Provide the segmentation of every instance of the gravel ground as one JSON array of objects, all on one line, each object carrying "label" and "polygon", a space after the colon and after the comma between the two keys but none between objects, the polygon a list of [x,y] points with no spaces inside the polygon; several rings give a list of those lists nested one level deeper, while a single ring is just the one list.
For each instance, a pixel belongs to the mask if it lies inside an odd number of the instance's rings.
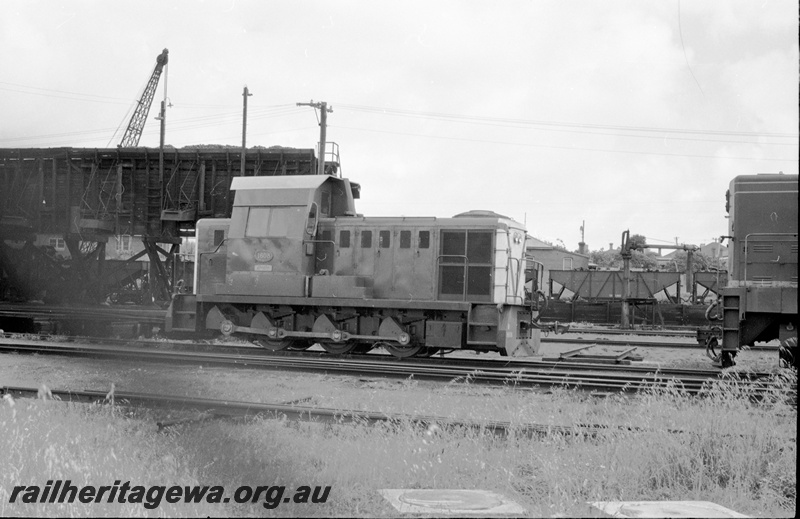
[{"label": "gravel ground", "polygon": [[[93,390],[108,391],[113,384],[119,392],[136,392],[271,403],[296,403],[301,406],[433,415],[456,419],[489,419],[509,421],[541,421],[543,414],[551,416],[549,388],[509,391],[500,387],[489,387],[458,382],[447,384],[422,381],[271,371],[267,370],[170,364],[166,365],[143,361],[93,359],[40,355],[2,354],[0,358],[0,385],[34,387],[45,385],[52,389]],[[710,363],[701,349],[639,348],[634,352],[645,359],[634,364],[708,368]],[[750,351],[740,353],[736,370],[769,370],[777,366],[777,351]],[[602,345],[604,337],[598,336],[598,344],[586,353],[609,355],[626,351],[627,347]],[[576,345],[544,343],[540,351],[541,356],[549,357],[573,349]],[[476,358],[476,353],[463,352],[456,355],[462,358]],[[677,342],[686,342],[685,338],[665,338]],[[665,341],[662,337],[648,339],[654,341]],[[630,336],[632,340],[647,340],[634,336]],[[496,354],[486,354],[479,358],[486,358]],[[580,334],[585,338],[593,338],[586,334]]]}]

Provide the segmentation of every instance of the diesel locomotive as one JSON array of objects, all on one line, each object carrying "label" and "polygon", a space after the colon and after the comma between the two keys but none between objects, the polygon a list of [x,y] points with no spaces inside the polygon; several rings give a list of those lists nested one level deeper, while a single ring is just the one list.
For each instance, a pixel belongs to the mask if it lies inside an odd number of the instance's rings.
[{"label": "diesel locomotive", "polygon": [[777,339],[781,342],[780,358],[783,363],[797,366],[797,333],[798,317],[797,304],[798,268],[798,175],[765,174],[736,176],[731,182],[727,195],[726,211],[729,215],[729,247],[728,284],[721,291],[720,298],[708,308],[706,315],[711,322],[708,328],[700,331],[698,338],[705,341],[709,356],[723,367],[734,366],[734,358],[740,348]]},{"label": "diesel locomotive", "polygon": [[450,218],[418,217],[367,217],[356,213],[354,200],[359,198],[360,187],[346,179],[330,175],[235,177],[230,188],[236,193],[230,219],[199,219],[196,226],[197,245],[193,294],[175,294],[168,312],[167,332],[219,332],[247,339],[269,350],[305,349],[317,343],[329,353],[363,352],[380,346],[396,357],[427,356],[437,352],[456,350],[495,351],[503,355],[522,356],[537,354],[540,340],[537,306],[525,284],[538,278],[535,262],[525,260],[526,228],[511,219],[488,211],[473,211]]}]

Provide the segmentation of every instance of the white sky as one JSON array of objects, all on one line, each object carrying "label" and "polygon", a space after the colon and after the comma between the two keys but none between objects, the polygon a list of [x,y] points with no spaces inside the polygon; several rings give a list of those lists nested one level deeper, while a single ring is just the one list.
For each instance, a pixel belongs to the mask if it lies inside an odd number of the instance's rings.
[{"label": "white sky", "polygon": [[250,89],[247,145],[314,148],[320,135],[314,110],[295,103],[325,100],[334,110],[328,117],[328,140],[339,143],[343,175],[363,185],[358,210],[366,215],[449,216],[472,209],[491,209],[524,222],[533,236],[576,249],[584,219],[586,241],[592,250],[618,245],[623,230],[645,235],[651,243],[706,243],[727,232],[723,195],[734,175],[774,172],[798,174],[798,1],[755,0],[453,1],[163,1],[34,1],[4,0],[0,5],[0,147],[116,147],[162,49],[170,49],[168,72],[162,79],[139,146],[159,146],[158,104],[168,83],[167,143],[178,147],[196,144],[241,144],[243,86]]}]

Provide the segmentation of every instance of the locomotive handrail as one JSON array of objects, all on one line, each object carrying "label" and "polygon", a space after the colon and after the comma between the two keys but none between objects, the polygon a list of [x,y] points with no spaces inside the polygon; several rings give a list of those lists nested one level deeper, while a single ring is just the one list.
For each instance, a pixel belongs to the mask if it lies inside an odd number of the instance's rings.
[{"label": "locomotive handrail", "polygon": [[[325,144],[325,149],[323,150],[322,159],[325,163],[329,163],[335,166],[335,173],[331,176],[335,176],[341,179],[341,170],[339,149],[339,145],[335,142],[331,141],[327,141]],[[327,160],[329,156],[331,160]]]},{"label": "locomotive handrail", "polygon": [[[513,291],[509,295],[508,282],[506,284],[506,296],[511,298],[513,301],[518,299],[522,302],[519,304],[524,304],[524,297],[518,294],[518,290],[520,275],[524,270],[520,268],[520,259],[509,257],[507,267],[510,271],[508,276],[513,282]],[[513,262],[517,263],[516,275],[514,275],[514,270],[512,266]]]},{"label": "locomotive handrail", "polygon": [[[783,236],[794,237],[796,240],[798,235],[797,233],[750,233],[745,236],[744,245],[744,261],[743,282],[746,283],[747,281],[747,270],[749,249],[748,244],[748,240],[752,237],[758,236],[759,237],[778,237]],[[791,242],[791,240],[782,240],[786,242]]]},{"label": "locomotive handrail", "polygon": [[229,238],[224,238],[216,247],[213,251],[196,251],[195,253],[197,257],[197,261],[199,264],[200,258],[201,256],[207,254],[216,254],[219,250],[225,243],[228,239]]},{"label": "locomotive handrail", "polygon": [[[511,234],[510,230],[506,228],[505,235],[507,243],[507,247],[503,249],[495,248],[495,259],[498,252],[505,252],[507,255],[507,261],[505,267],[495,266],[495,270],[505,269],[505,284],[501,285],[498,283],[494,285],[496,287],[503,286],[506,300],[510,298],[512,302],[518,299],[524,304],[524,296],[520,296],[518,292],[519,287],[520,275],[524,276],[524,269],[521,269],[520,259],[511,257],[511,251],[513,251]],[[513,262],[517,263],[516,276],[513,266]],[[509,291],[509,282],[513,284],[513,289]],[[524,258],[524,250],[523,252],[523,260]]]}]

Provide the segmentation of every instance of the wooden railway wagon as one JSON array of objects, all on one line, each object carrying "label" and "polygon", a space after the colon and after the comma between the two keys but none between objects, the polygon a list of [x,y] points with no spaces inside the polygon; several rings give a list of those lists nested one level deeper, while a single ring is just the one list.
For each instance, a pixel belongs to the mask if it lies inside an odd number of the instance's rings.
[{"label": "wooden railway wagon", "polygon": [[175,295],[168,315],[167,330],[195,332],[213,330],[248,338],[271,350],[307,348],[316,343],[336,354],[382,346],[395,356],[428,355],[441,350],[468,349],[512,355],[533,355],[539,348],[539,331],[533,322],[537,316],[526,296],[525,229],[517,222],[490,212],[470,212],[451,218],[383,218],[358,216],[353,203],[358,194],[348,180],[325,175],[304,177],[236,178],[232,186],[236,193],[231,219],[204,219],[197,223],[198,256],[194,294]]},{"label": "wooden railway wagon", "polygon": [[709,338],[712,345],[721,340],[721,353],[713,356],[724,367],[734,365],[733,359],[740,348],[764,341],[780,340],[782,348],[782,359],[797,366],[797,334],[798,316],[797,305],[798,261],[798,175],[766,174],[737,176],[731,182],[727,197],[730,247],[728,285],[721,291],[721,308],[707,313],[721,320],[716,336]]}]

